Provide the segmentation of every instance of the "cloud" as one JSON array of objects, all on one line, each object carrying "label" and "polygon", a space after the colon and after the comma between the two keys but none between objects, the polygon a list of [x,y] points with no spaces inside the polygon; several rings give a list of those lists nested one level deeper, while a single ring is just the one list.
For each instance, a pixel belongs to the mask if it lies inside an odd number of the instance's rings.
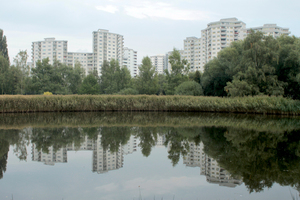
[{"label": "cloud", "polygon": [[96,9],[99,10],[107,12],[114,14],[116,12],[120,10],[115,6],[111,5],[106,5],[108,6],[96,6]]},{"label": "cloud", "polygon": [[182,9],[172,6],[171,4],[160,2],[141,1],[140,3],[136,2],[133,4],[129,5],[125,5],[124,8],[125,14],[126,14],[133,17],[141,19],[148,18],[164,18],[174,20],[201,20],[208,19],[207,13],[198,10],[194,10]]},{"label": "cloud", "polygon": [[197,187],[208,185],[208,183],[202,180],[197,177],[190,177],[182,176],[180,177],[173,177],[161,179],[153,178],[152,179],[138,178],[131,180],[127,181],[123,186],[123,190],[128,191],[132,191],[136,190],[139,186],[145,195],[158,194],[173,193],[179,189],[183,189]]},{"label": "cloud", "polygon": [[102,186],[97,187],[96,190],[100,191],[107,192],[117,191],[119,187],[119,185],[117,185],[114,183],[109,183],[111,184],[107,184]]}]

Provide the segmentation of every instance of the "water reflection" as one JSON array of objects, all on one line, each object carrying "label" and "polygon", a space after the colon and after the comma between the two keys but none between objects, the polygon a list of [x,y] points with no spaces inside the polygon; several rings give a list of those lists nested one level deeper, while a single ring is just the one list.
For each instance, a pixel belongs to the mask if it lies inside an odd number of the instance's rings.
[{"label": "water reflection", "polygon": [[[257,126],[258,120],[254,117],[248,117],[244,119],[233,117],[227,127],[223,122],[222,126],[218,125],[223,116],[210,115],[205,117],[194,116],[190,117],[192,124],[171,125],[182,118],[164,118],[166,125],[154,126],[145,122],[137,126],[132,122],[127,126],[121,126],[117,123],[110,122],[110,126],[97,125],[93,122],[91,126],[86,122],[84,126],[70,127],[66,126],[48,127],[27,127],[20,130],[0,129],[0,178],[2,178],[7,166],[9,146],[12,145],[14,153],[20,160],[26,160],[28,156],[26,147],[31,143],[32,161],[41,162],[47,165],[54,165],[58,163],[64,163],[68,162],[67,151],[92,151],[92,172],[103,173],[122,168],[126,155],[135,153],[138,147],[141,149],[142,154],[146,157],[150,156],[152,149],[156,146],[164,146],[168,152],[168,158],[173,166],[177,165],[181,158],[187,167],[198,167],[200,175],[206,176],[207,182],[228,187],[235,187],[244,183],[250,192],[258,192],[271,187],[275,182],[283,186],[291,186],[299,191],[300,175],[300,137],[298,123],[298,119],[290,118],[291,122],[286,118],[269,118],[265,121],[270,124],[277,124],[277,128],[266,129],[265,125]],[[198,125],[196,119],[211,122],[206,126],[202,124]],[[115,121],[119,122],[123,120],[115,116]],[[233,118],[237,118],[236,124]],[[215,119],[216,124],[212,123]]]}]

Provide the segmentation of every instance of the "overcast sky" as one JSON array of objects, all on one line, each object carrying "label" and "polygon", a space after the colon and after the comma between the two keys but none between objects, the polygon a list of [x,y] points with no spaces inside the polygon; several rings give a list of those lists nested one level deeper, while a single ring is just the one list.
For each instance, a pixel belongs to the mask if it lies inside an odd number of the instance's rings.
[{"label": "overcast sky", "polygon": [[247,28],[261,26],[267,23],[276,23],[278,26],[290,28],[291,34],[300,37],[300,28],[299,24],[300,20],[300,0],[294,0],[216,0],[154,0],[150,1],[140,0],[42,0],[2,0],[0,11],[0,29],[3,29],[7,39],[9,55],[11,60],[21,50],[26,50],[30,56],[29,61],[31,61],[31,45],[33,41],[40,41],[48,37],[54,37],[59,40],[68,40],[68,51],[73,52],[92,52],[92,32],[101,29],[106,29],[111,32],[120,34],[124,36],[124,45],[137,51],[139,63],[144,56],[150,56],[158,54],[163,54],[175,48],[179,49],[183,49],[183,41],[186,37],[193,36],[200,37],[201,30],[206,28],[208,23],[225,18],[235,17],[246,23]]}]

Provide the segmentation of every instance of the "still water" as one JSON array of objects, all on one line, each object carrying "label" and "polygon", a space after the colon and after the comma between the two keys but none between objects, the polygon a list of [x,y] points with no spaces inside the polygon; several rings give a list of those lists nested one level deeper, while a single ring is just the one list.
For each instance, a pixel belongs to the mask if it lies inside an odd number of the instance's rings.
[{"label": "still water", "polygon": [[198,200],[239,199],[299,199],[300,183],[300,121],[298,117],[289,117],[188,113],[44,113],[40,114],[9,114],[0,116],[0,199],[28,200],[35,199],[57,200],[114,199],[146,199],[150,200],[157,199],[193,199]]}]

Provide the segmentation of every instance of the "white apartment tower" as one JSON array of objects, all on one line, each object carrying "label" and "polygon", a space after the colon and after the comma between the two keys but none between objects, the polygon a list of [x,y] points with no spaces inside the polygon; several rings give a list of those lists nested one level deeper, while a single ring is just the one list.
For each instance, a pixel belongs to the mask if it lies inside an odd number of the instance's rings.
[{"label": "white apartment tower", "polygon": [[203,69],[204,64],[216,57],[217,57],[217,53],[224,48],[229,46],[231,42],[244,39],[247,35],[246,30],[246,25],[244,22],[240,21],[236,18],[229,18],[225,19],[221,19],[221,20],[216,22],[212,22],[207,25],[207,28],[201,31],[202,45],[201,49],[203,50],[203,54],[201,55],[202,65],[200,66],[203,71]]},{"label": "white apartment tower", "polygon": [[187,37],[184,41],[184,50],[183,57],[189,61],[190,65],[191,71],[197,71],[195,70],[204,71],[204,65],[215,57],[217,57],[218,52],[225,48],[229,46],[231,42],[244,39],[247,35],[246,25],[244,22],[240,21],[236,18],[226,18],[216,22],[212,22],[207,25],[207,28],[201,31],[201,38],[193,37]]},{"label": "white apartment tower", "polygon": [[32,42],[32,67],[36,67],[36,63],[38,60],[42,60],[46,58],[49,58],[49,63],[52,64],[56,60],[62,63],[67,64],[67,60],[68,42],[65,40],[55,40],[55,38],[45,38],[45,40],[43,41]]},{"label": "white apartment tower", "polygon": [[118,60],[119,64],[121,65],[123,64],[123,60],[124,40],[122,35],[111,33],[107,30],[102,29],[98,29],[98,31],[94,31],[93,34],[93,43],[94,63],[94,68],[96,68],[97,69],[99,74],[101,74],[101,69],[102,65],[105,60],[109,62],[109,61],[113,59]]},{"label": "white apartment tower", "polygon": [[130,49],[126,47],[125,46],[123,53],[123,66],[127,67],[130,72],[131,76],[132,77],[136,77],[138,73],[137,58],[137,51],[132,50],[134,49]]},{"label": "white apartment tower", "polygon": [[165,68],[167,67],[165,67],[166,61],[165,63],[166,57],[164,54],[161,54],[159,55],[152,56],[150,57],[152,65],[155,69],[155,71],[159,74],[163,74]]},{"label": "white apartment tower", "polygon": [[201,38],[193,37],[187,37],[184,41],[184,50],[182,58],[186,59],[190,65],[190,71],[196,71],[202,69],[200,68],[201,64],[201,60],[203,62],[201,59],[201,53],[204,57],[205,52],[200,48],[202,47],[201,42]]},{"label": "white apartment tower", "polygon": [[76,63],[80,63],[82,68],[86,70],[85,71],[86,75],[91,71],[94,69],[94,53],[78,52],[68,52],[67,62],[68,66],[76,67],[75,66]]},{"label": "white apartment tower", "polygon": [[274,37],[275,38],[276,38],[282,35],[288,35],[292,32],[289,31],[289,28],[283,28],[276,25],[278,24],[264,24],[264,25],[259,27],[249,28],[247,29],[247,33],[250,33],[251,29],[255,31],[259,31],[263,32],[265,36],[269,36],[269,35]]}]

